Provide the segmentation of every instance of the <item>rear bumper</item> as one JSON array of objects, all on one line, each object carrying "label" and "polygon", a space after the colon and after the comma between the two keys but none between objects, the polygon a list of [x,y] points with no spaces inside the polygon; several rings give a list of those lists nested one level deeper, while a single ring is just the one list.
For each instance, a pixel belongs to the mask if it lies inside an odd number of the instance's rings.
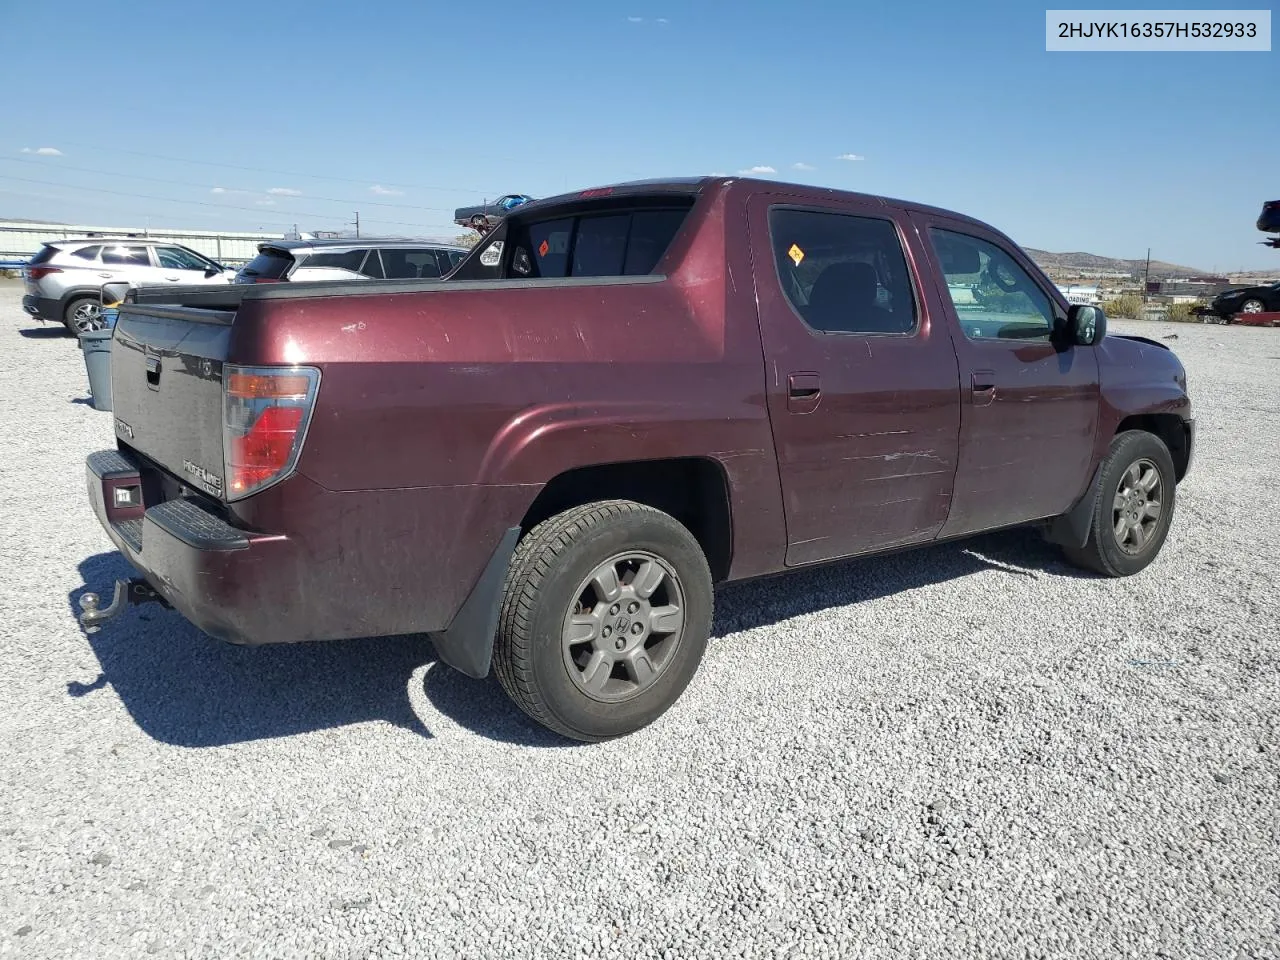
[{"label": "rear bumper", "polygon": [[23,296],[22,307],[25,313],[36,318],[53,322],[61,322],[61,303],[58,299],[40,297],[28,294]]},{"label": "rear bumper", "polygon": [[297,558],[294,546],[287,537],[258,535],[234,528],[192,499],[172,499],[146,509],[140,506],[117,506],[116,490],[144,487],[140,470],[129,458],[111,449],[92,454],[85,463],[91,508],[115,545],[160,595],[196,626],[213,637],[241,645],[310,639],[316,625],[305,622],[304,606],[295,595],[292,605],[286,595],[273,595],[282,577],[293,578]]},{"label": "rear bumper", "polygon": [[[289,518],[291,535],[260,533],[228,523],[213,507],[196,499],[164,498],[158,470],[125,451],[103,450],[86,458],[86,477],[91,508],[114,544],[162,598],[207,635],[235,644],[258,645],[421,633],[430,635],[441,661],[475,678],[488,674],[503,585],[520,527],[484,524],[518,509],[527,494],[519,488],[333,493],[297,475],[252,499],[263,501],[258,520]],[[119,506],[116,490],[135,487],[140,495]]]}]

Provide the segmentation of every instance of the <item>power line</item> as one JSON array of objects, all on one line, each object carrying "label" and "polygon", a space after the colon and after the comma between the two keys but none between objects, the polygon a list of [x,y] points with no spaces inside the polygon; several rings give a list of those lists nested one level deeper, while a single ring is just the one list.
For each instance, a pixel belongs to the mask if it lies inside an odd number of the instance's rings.
[{"label": "power line", "polygon": [[[368,184],[370,179],[343,177],[304,173],[296,170],[290,171],[186,158],[169,157],[147,151],[136,151],[98,142],[90,144],[71,141],[62,141],[70,145],[100,151],[104,150],[171,162],[192,164],[316,180]],[[480,190],[474,188],[423,184],[407,184],[381,180],[381,184],[409,189],[416,189],[498,196],[507,191]],[[506,162],[521,163],[526,162],[518,158],[492,158]]]},{"label": "power line", "polygon": [[[0,161],[20,163],[35,164],[45,169],[67,170],[103,176],[108,176],[171,185],[208,189],[208,184],[201,184],[188,181],[180,181],[141,175],[98,170],[60,163],[52,164],[43,161],[14,157],[0,157]],[[424,206],[406,203],[396,203],[363,199],[336,198],[311,195],[306,195],[306,199],[347,204],[356,203],[404,209],[411,209],[431,212],[452,213],[454,208],[444,208]],[[248,191],[233,190],[229,192],[240,192],[267,196],[271,195],[269,190]]]},{"label": "power line", "polygon": [[[265,211],[262,206],[246,207],[214,202],[164,197],[147,194],[111,190],[104,188],[82,187],[54,181],[0,175],[0,179],[43,185],[123,197],[131,199],[143,199],[169,203],[186,204],[225,210],[239,210],[258,214],[261,218],[271,214],[327,220],[338,219],[332,214],[289,210],[273,207]],[[375,222],[389,225],[433,229],[438,229],[442,225],[379,219],[371,222]]]}]

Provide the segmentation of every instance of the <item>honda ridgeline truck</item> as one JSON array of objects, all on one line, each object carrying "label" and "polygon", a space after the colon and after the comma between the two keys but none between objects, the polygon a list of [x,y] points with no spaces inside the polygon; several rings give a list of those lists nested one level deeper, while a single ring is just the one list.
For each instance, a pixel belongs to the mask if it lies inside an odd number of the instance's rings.
[{"label": "honda ridgeline truck", "polygon": [[1068,303],[1016,243],[984,222],[911,202],[752,179],[700,178],[629,183],[530,202],[513,210],[445,279],[245,286],[133,295],[115,325],[112,368],[116,446],[87,458],[91,509],[140,576],[118,583],[109,608],[88,597],[81,620],[91,629],[132,601],[159,599],[216,639],[248,645],[419,633],[430,635],[442,661],[477,679],[494,669],[504,689],[534,720],[568,737],[591,741],[632,733],[662,715],[682,693],[702,658],[712,621],[713,584],[1034,524],[1074,562],[1106,576],[1134,575],[1156,559],[1172,523],[1177,486],[1192,463],[1195,429],[1183,365],[1162,343],[1108,333],[1101,309]]}]

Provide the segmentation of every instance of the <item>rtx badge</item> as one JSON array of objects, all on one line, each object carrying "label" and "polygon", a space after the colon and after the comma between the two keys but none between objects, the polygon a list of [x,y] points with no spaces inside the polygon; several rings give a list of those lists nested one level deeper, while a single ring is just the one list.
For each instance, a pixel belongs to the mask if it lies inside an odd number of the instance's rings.
[{"label": "rtx badge", "polygon": [[222,478],[190,460],[183,459],[183,471],[197,479],[208,492],[220,494],[222,490]]}]

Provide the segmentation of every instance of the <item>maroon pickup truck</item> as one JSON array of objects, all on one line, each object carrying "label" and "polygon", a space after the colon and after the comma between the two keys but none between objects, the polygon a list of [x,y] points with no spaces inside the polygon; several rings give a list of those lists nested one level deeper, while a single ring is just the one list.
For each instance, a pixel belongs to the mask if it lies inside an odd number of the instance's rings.
[{"label": "maroon pickup truck", "polygon": [[106,609],[90,594],[80,619],[90,630],[131,603],[159,599],[215,638],[245,645],[417,633],[430,635],[442,661],[477,679],[493,668],[513,700],[535,720],[568,737],[593,741],[630,733],[655,720],[681,695],[703,656],[712,620],[714,584],[1021,525],[1036,525],[1075,562],[1110,577],[1134,574],[1153,561],[1166,538],[1195,437],[1183,366],[1163,344],[1108,334],[1100,309],[1069,304],[1015,243],[988,225],[941,209],[857,194],[735,177],[629,183],[526,203],[507,217],[444,280],[272,285],[143,294],[124,304],[114,333],[112,384],[117,446],[87,458],[92,509],[140,577],[120,581]]}]

